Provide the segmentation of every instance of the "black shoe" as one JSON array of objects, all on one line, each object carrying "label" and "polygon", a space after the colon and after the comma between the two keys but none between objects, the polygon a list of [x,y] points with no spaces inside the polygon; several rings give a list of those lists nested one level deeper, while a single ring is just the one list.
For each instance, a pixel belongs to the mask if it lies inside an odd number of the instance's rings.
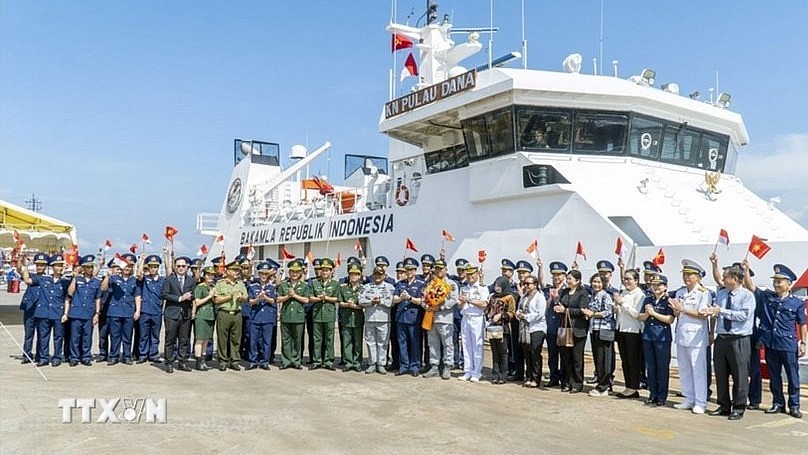
[{"label": "black shoe", "polygon": [[57,367],[61,365],[61,361],[57,360],[51,362],[52,367]]},{"label": "black shoe", "polygon": [[83,360],[85,361],[81,361],[81,364],[85,366],[92,366],[92,361],[88,360]]},{"label": "black shoe", "polygon": [[594,384],[598,382],[597,378],[598,377],[594,376],[593,377],[587,380],[586,381],[587,384]]},{"label": "black shoe", "polygon": [[644,404],[650,406],[655,405],[656,401],[655,401],[650,398],[644,400]]},{"label": "black shoe", "polygon": [[192,371],[190,367],[184,361],[180,361],[178,364],[177,369],[181,371],[189,372]]},{"label": "black shoe", "polygon": [[773,405],[772,407],[764,411],[767,414],[784,413],[786,412],[784,407],[779,405]]},{"label": "black shoe", "polygon": [[108,366],[114,366],[118,364],[120,362],[117,360],[111,360],[109,361],[108,362]]},{"label": "black shoe", "polygon": [[122,362],[126,365],[133,365],[133,363],[131,359],[127,359]]},{"label": "black shoe", "polygon": [[281,370],[284,370],[289,368],[289,365],[282,365],[278,368]]},{"label": "black shoe", "polygon": [[39,367],[46,366],[50,363],[47,361],[38,361],[35,365]]},{"label": "black shoe", "polygon": [[258,368],[258,365],[253,363],[251,363],[244,369],[247,370],[253,370]]},{"label": "black shoe", "polygon": [[78,365],[78,361],[72,360],[69,363],[70,367],[74,367]]},{"label": "black shoe", "polygon": [[722,408],[719,407],[719,408],[715,410],[708,413],[711,416],[730,416],[731,412]]},{"label": "black shoe", "polygon": [[26,364],[31,363],[31,361],[28,357],[24,357],[21,361],[21,364]]},{"label": "black shoe", "polygon": [[138,364],[142,364],[147,362],[149,360],[146,358],[140,358],[142,359],[138,359],[136,363]]},{"label": "black shoe", "polygon": [[228,365],[228,368],[235,371],[240,371],[241,369],[241,367],[236,363],[232,363]]},{"label": "black shoe", "polygon": [[803,418],[802,417],[802,414],[800,410],[796,408],[792,408],[789,412],[788,414],[792,417],[799,419]]},{"label": "black shoe", "polygon": [[570,394],[573,394],[582,392],[582,389],[571,388],[569,391]]},{"label": "black shoe", "polygon": [[570,387],[566,385],[562,385],[561,388],[561,392],[568,392],[572,389]]},{"label": "black shoe", "polygon": [[174,371],[173,365],[172,363],[168,363],[165,365],[166,369],[165,368],[166,373],[173,373]]},{"label": "black shoe", "polygon": [[547,388],[551,388],[558,387],[560,384],[560,382],[556,380],[550,380],[543,386]]},{"label": "black shoe", "polygon": [[728,417],[728,420],[741,420],[743,417],[743,412],[735,411],[732,411]]},{"label": "black shoe", "polygon": [[746,408],[748,410],[760,410],[760,405],[758,404],[749,404],[751,405],[747,405]]},{"label": "black shoe", "polygon": [[614,395],[619,399],[634,399],[639,398],[639,393],[640,392],[636,391],[630,394],[624,394],[620,392]]},{"label": "black shoe", "polygon": [[407,371],[402,371],[400,370],[395,373],[395,376],[400,376],[404,375],[408,373]]},{"label": "black shoe", "polygon": [[314,364],[309,367],[309,370],[314,370],[322,368],[322,365],[318,364]]},{"label": "black shoe", "polygon": [[[410,372],[410,374],[412,377],[417,377],[419,376],[419,372],[418,371],[414,371]],[[359,371],[358,369],[357,371]]]},{"label": "black shoe", "polygon": [[298,370],[302,370],[304,368],[299,364],[293,364],[292,366],[293,368]]},{"label": "black shoe", "polygon": [[657,401],[656,403],[655,401],[655,406],[660,407],[661,407],[665,406],[665,402],[663,401]]},{"label": "black shoe", "polygon": [[324,368],[331,371],[335,371],[336,369],[337,368],[333,365],[326,365]]},{"label": "black shoe", "polygon": [[220,362],[218,366],[218,370],[223,372],[227,370],[227,364],[223,362]]},{"label": "black shoe", "polygon": [[270,370],[270,366],[266,363],[263,363],[259,365],[259,368],[263,370],[269,371]]}]

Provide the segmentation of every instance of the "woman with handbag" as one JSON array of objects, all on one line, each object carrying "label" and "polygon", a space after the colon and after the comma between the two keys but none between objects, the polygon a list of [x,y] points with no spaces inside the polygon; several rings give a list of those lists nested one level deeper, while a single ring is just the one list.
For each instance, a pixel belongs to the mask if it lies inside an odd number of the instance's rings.
[{"label": "woman with handbag", "polygon": [[[588,306],[589,300],[588,292],[581,285],[581,272],[574,269],[567,273],[566,281],[567,287],[561,291],[558,304],[554,308],[555,313],[564,313],[564,321],[562,326],[559,330],[559,346],[561,354],[562,365],[565,370],[569,382],[561,387],[562,392],[567,391],[571,393],[577,393],[582,391],[584,374],[583,370],[584,350],[588,328],[588,323],[583,312]],[[566,338],[561,339],[563,332]],[[565,326],[568,330],[562,330]]]},{"label": "woman with handbag", "polygon": [[[516,313],[516,317],[519,321],[519,341],[525,356],[527,367],[524,386],[533,388],[539,387],[541,383],[543,363],[542,352],[547,327],[545,314],[547,304],[543,292],[538,291],[538,277],[528,276],[523,282],[523,295],[520,300]],[[541,389],[547,390],[542,386]]]},{"label": "woman with handbag", "polygon": [[643,349],[646,362],[648,386],[650,396],[646,401],[646,405],[659,406],[664,406],[668,396],[672,337],[671,325],[674,320],[673,310],[668,300],[667,286],[668,280],[664,275],[657,275],[649,281],[653,294],[645,298],[643,310],[639,316],[639,320],[644,321],[643,340]]},{"label": "woman with handbag", "polygon": [[496,384],[506,384],[508,365],[507,359],[508,349],[504,334],[509,331],[509,322],[515,313],[515,301],[510,291],[510,281],[502,275],[494,283],[493,290],[485,313],[487,322],[486,332],[492,352],[492,374],[491,383]]},{"label": "woman with handbag", "polygon": [[609,395],[609,390],[612,386],[614,367],[613,359],[614,353],[613,343],[615,336],[614,326],[613,301],[611,295],[605,291],[600,274],[596,273],[589,279],[593,294],[588,307],[582,311],[589,320],[593,358],[597,375],[595,388],[590,391],[588,395],[597,397]]},{"label": "woman with handbag", "polygon": [[638,318],[646,295],[639,287],[639,273],[634,269],[628,269],[623,274],[624,290],[619,294],[614,294],[614,299],[617,327],[616,338],[624,375],[625,387],[624,391],[617,393],[617,397],[622,399],[631,398],[639,398],[639,394],[642,344],[641,332],[643,324]]}]

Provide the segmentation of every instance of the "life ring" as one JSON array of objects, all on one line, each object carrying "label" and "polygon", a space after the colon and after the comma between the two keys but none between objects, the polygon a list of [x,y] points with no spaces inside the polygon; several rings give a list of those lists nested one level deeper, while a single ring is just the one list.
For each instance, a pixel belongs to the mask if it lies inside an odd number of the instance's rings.
[{"label": "life ring", "polygon": [[402,185],[397,188],[395,195],[396,202],[399,206],[403,206],[407,205],[409,198],[409,190],[406,185]]}]

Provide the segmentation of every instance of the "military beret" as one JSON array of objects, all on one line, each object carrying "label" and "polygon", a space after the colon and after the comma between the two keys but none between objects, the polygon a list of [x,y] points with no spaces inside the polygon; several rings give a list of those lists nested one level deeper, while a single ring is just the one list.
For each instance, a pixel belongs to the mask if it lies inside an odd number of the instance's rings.
[{"label": "military beret", "polygon": [[88,265],[93,265],[93,264],[96,259],[95,255],[90,254],[92,255],[86,255],[81,257],[79,261],[79,265],[83,266]]},{"label": "military beret", "polygon": [[791,282],[796,281],[797,277],[795,273],[786,266],[781,264],[777,264],[773,267],[774,275],[771,277],[774,279],[785,279]]},{"label": "military beret", "polygon": [[549,266],[551,275],[552,274],[565,274],[568,272],[568,268],[564,263],[557,261],[552,261]]},{"label": "military beret", "polygon": [[516,270],[519,271],[523,271],[532,273],[534,269],[531,263],[525,260],[521,260],[516,263]]},{"label": "military beret", "polygon": [[516,267],[512,260],[506,258],[501,260],[501,269],[507,269],[514,270]]},{"label": "military beret", "polygon": [[417,269],[418,267],[418,262],[416,259],[412,258],[407,258],[403,260],[404,265],[403,263],[405,269]]},{"label": "military beret", "polygon": [[375,265],[382,265],[386,267],[390,265],[389,260],[384,256],[376,256],[375,260],[374,261]]},{"label": "military beret", "polygon": [[606,260],[601,260],[597,262],[597,270],[600,272],[614,272],[615,268],[613,264],[610,261]]}]

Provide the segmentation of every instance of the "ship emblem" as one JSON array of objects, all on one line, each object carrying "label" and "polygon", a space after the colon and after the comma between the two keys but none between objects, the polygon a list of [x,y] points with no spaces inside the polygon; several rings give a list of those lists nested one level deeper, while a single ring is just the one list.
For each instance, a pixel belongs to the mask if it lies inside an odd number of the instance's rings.
[{"label": "ship emblem", "polygon": [[241,202],[243,194],[243,187],[242,182],[240,178],[236,178],[232,183],[228,191],[226,203],[226,208],[229,213],[234,213],[238,208]]}]

